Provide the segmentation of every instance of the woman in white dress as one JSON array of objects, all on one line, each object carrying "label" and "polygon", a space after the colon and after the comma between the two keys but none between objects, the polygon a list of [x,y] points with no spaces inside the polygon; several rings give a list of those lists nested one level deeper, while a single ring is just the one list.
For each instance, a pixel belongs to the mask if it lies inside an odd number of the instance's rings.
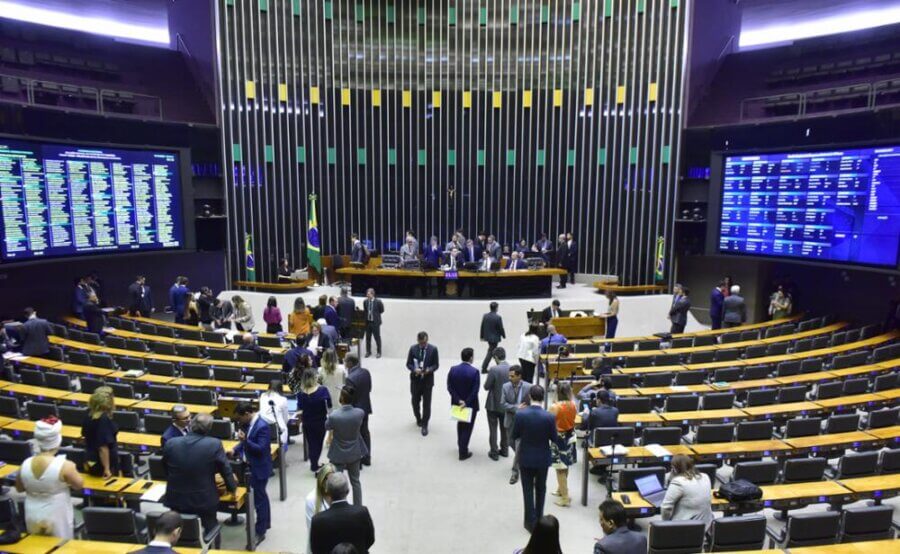
[{"label": "woman in white dress", "polygon": [[280,435],[279,439],[283,449],[287,452],[288,444],[288,422],[290,418],[287,399],[282,395],[283,389],[283,382],[279,379],[275,379],[270,382],[268,390],[262,393],[259,398],[259,414],[266,422],[272,424],[276,423],[280,431]]},{"label": "woman in white dress", "polygon": [[74,516],[70,490],[80,490],[83,485],[83,480],[74,463],[65,459],[65,455],[57,455],[61,442],[62,423],[57,419],[53,417],[36,422],[34,438],[40,452],[23,462],[15,483],[17,491],[25,493],[25,515],[26,529],[29,534],[52,536],[65,539],[72,539]]},{"label": "woman in white dress", "polygon": [[331,463],[326,463],[321,466],[316,474],[316,487],[308,493],[305,500],[307,533],[307,553],[311,553],[311,548],[309,538],[309,533],[313,516],[325,510],[329,507],[325,499],[325,485],[328,477],[337,470]]},{"label": "woman in white dress", "polygon": [[524,379],[530,383],[534,382],[536,367],[540,359],[540,339],[537,332],[539,328],[536,324],[532,323],[524,334],[520,336],[517,351],[517,356],[519,360],[519,364],[522,368],[522,374]]},{"label": "woman in white dress", "polygon": [[[326,387],[333,400],[340,398],[340,392],[345,383],[347,375],[346,369],[343,365],[339,365],[337,355],[334,349],[328,349],[323,354],[320,367],[318,371],[318,379],[321,384]],[[331,411],[337,407],[339,407],[339,403],[333,402]]]}]

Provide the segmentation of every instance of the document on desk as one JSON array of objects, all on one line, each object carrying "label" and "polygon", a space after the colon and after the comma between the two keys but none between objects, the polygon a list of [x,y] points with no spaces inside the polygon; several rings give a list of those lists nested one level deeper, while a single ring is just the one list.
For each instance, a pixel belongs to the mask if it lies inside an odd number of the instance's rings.
[{"label": "document on desk", "polygon": [[644,447],[655,456],[658,457],[671,457],[672,453],[665,448],[659,444],[649,444]]},{"label": "document on desk", "polygon": [[462,407],[458,405],[455,405],[451,407],[450,413],[451,419],[455,420],[460,422],[471,423],[473,414],[473,409],[466,407]]},{"label": "document on desk", "polygon": [[9,351],[2,354],[3,359],[8,360],[15,360],[25,358],[23,354],[16,352]]},{"label": "document on desk", "polygon": [[627,455],[628,451],[628,448],[621,444],[617,444],[613,446],[604,446],[600,448],[601,453],[605,456],[610,456],[617,455],[615,456]]},{"label": "document on desk", "polygon": [[166,491],[166,483],[160,484],[155,484],[141,496],[140,500],[144,501],[153,502],[159,502],[161,498],[165,495]]}]

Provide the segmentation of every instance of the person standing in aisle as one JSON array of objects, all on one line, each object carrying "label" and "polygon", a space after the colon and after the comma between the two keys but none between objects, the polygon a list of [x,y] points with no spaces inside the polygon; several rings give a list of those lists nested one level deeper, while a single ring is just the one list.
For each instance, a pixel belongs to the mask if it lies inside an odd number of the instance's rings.
[{"label": "person standing in aisle", "polygon": [[[505,412],[503,404],[503,387],[509,380],[509,372],[510,366],[506,359],[505,349],[498,347],[493,350],[496,364],[490,368],[484,385],[487,395],[485,402],[489,428],[489,456],[493,461],[498,461],[500,456],[508,457],[508,438],[507,431],[504,421]],[[499,431],[499,447],[496,439]]]},{"label": "person standing in aisle", "polygon": [[470,408],[472,412],[470,421],[457,421],[457,430],[459,458],[462,461],[472,457],[472,452],[468,448],[472,432],[479,407],[478,395],[480,387],[480,375],[478,371],[471,363],[474,357],[474,352],[472,348],[464,348],[461,353],[462,363],[452,367],[448,373],[447,385],[451,398],[451,405],[459,406],[463,408]]},{"label": "person standing in aisle", "polygon": [[439,367],[439,355],[437,347],[429,343],[429,336],[424,330],[417,334],[417,343],[411,346],[408,353],[406,368],[409,370],[411,399],[413,412],[416,419],[417,426],[421,428],[421,436],[427,436],[431,412],[432,392],[434,384],[434,373]]},{"label": "person standing in aisle", "polygon": [[481,369],[481,373],[487,373],[488,365],[493,355],[493,350],[497,347],[501,340],[506,337],[504,328],[502,318],[498,313],[498,302],[490,302],[490,312],[483,315],[480,332],[480,339],[488,344],[487,352],[482,364]]},{"label": "person standing in aisle", "polygon": [[344,362],[347,373],[346,383],[353,386],[352,405],[363,410],[364,416],[360,433],[365,444],[367,452],[362,459],[362,465],[367,466],[371,465],[372,445],[368,422],[373,411],[371,401],[372,380],[370,372],[361,366],[357,354],[349,353],[344,356]]},{"label": "person standing in aisle", "polygon": [[363,303],[365,318],[366,357],[371,357],[371,345],[372,339],[374,336],[377,350],[376,358],[380,358],[382,354],[382,341],[380,331],[384,309],[381,299],[375,297],[375,289],[369,288],[367,291],[367,296]]}]

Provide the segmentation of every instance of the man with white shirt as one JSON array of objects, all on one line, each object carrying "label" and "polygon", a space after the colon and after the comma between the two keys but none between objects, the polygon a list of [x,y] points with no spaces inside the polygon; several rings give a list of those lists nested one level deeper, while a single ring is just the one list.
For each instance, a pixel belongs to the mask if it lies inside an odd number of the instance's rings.
[{"label": "man with white shirt", "polygon": [[160,515],[156,520],[154,525],[155,533],[153,540],[150,541],[147,546],[134,552],[134,554],[177,554],[173,548],[180,538],[182,530],[182,519],[180,513],[173,511],[167,511]]},{"label": "man with white shirt", "polygon": [[161,446],[164,446],[167,440],[178,437],[185,436],[188,432],[191,419],[191,413],[185,405],[177,404],[172,409],[172,423],[164,432],[161,438]]},{"label": "man with white shirt", "polygon": [[459,269],[463,264],[462,257],[458,248],[454,246],[450,250],[446,257],[444,265],[446,266],[449,271],[455,271]]},{"label": "man with white shirt", "polygon": [[541,317],[541,323],[545,325],[549,324],[552,319],[556,318],[561,317],[560,301],[558,299],[554,299],[549,307],[545,308],[542,312]]},{"label": "man with white shirt", "polygon": [[526,269],[526,265],[524,261],[520,259],[520,255],[518,251],[513,251],[510,255],[510,260],[508,265],[506,269],[510,271],[515,271],[519,270]]},{"label": "man with white shirt", "polygon": [[481,263],[479,269],[481,271],[491,271],[491,267],[494,260],[490,255],[488,251],[484,251],[482,254],[482,258]]}]

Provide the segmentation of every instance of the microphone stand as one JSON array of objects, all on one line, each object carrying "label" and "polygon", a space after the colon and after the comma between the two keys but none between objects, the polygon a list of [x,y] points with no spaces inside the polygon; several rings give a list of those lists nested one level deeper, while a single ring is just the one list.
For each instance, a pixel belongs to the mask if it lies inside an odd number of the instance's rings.
[{"label": "microphone stand", "polygon": [[613,471],[614,469],[616,452],[615,447],[618,434],[617,432],[613,432],[611,436],[611,454],[609,458],[610,462],[607,472],[606,486],[607,488],[607,498],[611,498],[613,493]]},{"label": "microphone stand", "polygon": [[269,404],[270,409],[275,425],[277,436],[278,446],[279,444],[278,453],[280,500],[284,501],[287,496],[285,477],[285,471],[286,465],[284,444],[281,443],[281,431],[275,407],[275,401],[270,399]]}]

